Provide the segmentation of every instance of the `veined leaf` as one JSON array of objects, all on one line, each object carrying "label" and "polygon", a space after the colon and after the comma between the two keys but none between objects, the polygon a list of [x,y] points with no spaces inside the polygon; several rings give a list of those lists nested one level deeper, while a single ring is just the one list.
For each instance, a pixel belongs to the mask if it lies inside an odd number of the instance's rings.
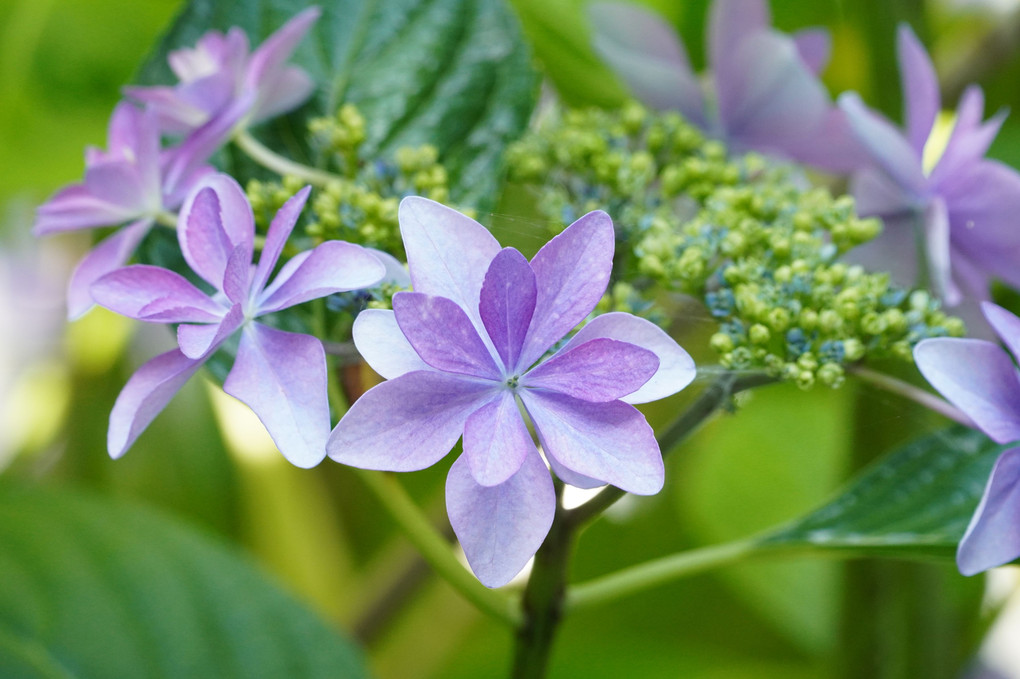
[{"label": "veined leaf", "polygon": [[765,538],[760,546],[803,546],[827,550],[858,553],[863,556],[922,557],[952,557],[978,503],[994,462],[1007,446],[997,445],[980,432],[956,426],[914,441],[873,464],[829,503]]},{"label": "veined leaf", "polygon": [[61,677],[117,679],[219,677],[357,678],[368,676],[356,647],[268,580],[248,562],[212,540],[170,520],[128,504],[104,501],[65,491],[0,486],[0,621],[0,677]]}]

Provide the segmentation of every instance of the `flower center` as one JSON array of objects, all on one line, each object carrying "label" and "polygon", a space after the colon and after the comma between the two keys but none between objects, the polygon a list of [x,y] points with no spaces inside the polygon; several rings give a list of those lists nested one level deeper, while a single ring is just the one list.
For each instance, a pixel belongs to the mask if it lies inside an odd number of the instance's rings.
[{"label": "flower center", "polygon": [[504,383],[509,389],[513,390],[517,388],[519,383],[520,375],[512,375],[505,379]]}]

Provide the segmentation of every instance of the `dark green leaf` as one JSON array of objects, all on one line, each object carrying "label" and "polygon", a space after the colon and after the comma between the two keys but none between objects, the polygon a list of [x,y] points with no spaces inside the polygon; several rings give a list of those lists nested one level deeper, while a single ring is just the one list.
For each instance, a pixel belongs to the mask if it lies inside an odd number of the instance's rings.
[{"label": "dark green leaf", "polygon": [[[319,86],[315,98],[296,113],[271,123],[263,136],[275,147],[303,162],[310,162],[303,127],[308,116],[333,114],[342,103],[356,103],[366,119],[369,151],[389,154],[402,145],[434,144],[451,175],[453,201],[476,205],[491,204],[495,197],[503,148],[524,130],[534,105],[537,83],[515,19],[500,0],[339,0],[323,4],[323,14],[291,61],[305,68]],[[165,61],[169,50],[193,45],[206,30],[241,26],[255,45],[306,6],[305,0],[191,0],[140,72],[138,80],[144,84],[167,84],[175,81]]]},{"label": "dark green leaf", "polygon": [[114,679],[220,677],[356,678],[368,676],[356,648],[278,588],[242,558],[189,529],[131,505],[106,502],[71,493],[11,487],[0,487],[0,624],[0,677],[65,677]]},{"label": "dark green leaf", "polygon": [[979,500],[992,466],[1005,446],[997,445],[980,432],[960,427],[954,427],[912,442],[869,467],[839,495],[826,505],[766,538],[762,545],[795,545],[867,555],[915,558],[929,556],[952,557]]}]

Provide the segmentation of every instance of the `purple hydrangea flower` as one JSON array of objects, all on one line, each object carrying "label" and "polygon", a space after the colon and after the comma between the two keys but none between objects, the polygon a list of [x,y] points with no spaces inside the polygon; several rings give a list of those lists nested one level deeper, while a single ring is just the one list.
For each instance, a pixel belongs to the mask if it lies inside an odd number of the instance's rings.
[{"label": "purple hydrangea flower", "polygon": [[38,235],[130,223],[101,243],[80,262],[70,280],[67,294],[68,314],[73,320],[92,308],[91,285],[100,277],[124,264],[153,225],[157,215],[179,207],[187,194],[202,177],[213,171],[204,161],[216,146],[225,126],[227,130],[237,119],[236,109],[200,129],[180,147],[161,152],[159,131],[154,116],[122,101],[114,110],[109,127],[107,152],[92,148],[86,149],[86,166],[84,182],[64,188],[38,208],[34,231]]},{"label": "purple hydrangea flower", "polygon": [[[239,28],[233,27],[226,34],[212,30],[201,37],[195,48],[186,48],[169,53],[168,62],[180,81],[174,86],[132,87],[125,90],[129,96],[144,103],[157,114],[161,130],[173,134],[189,134],[230,110],[241,100],[247,101],[246,114],[240,125],[257,123],[295,108],[307,99],[314,90],[314,83],[303,69],[285,64],[321,12],[319,8],[311,7],[296,15],[250,54],[247,35]],[[231,130],[228,126],[221,139],[225,140]]]},{"label": "purple hydrangea flower", "polygon": [[[414,291],[395,294],[392,311],[366,310],[357,317],[353,339],[369,365],[388,380],[366,392],[333,430],[326,449],[334,460],[359,467],[395,471],[419,470],[437,463],[463,435],[464,454],[451,466],[446,488],[449,517],[474,572],[486,586],[506,584],[538,549],[550,528],[556,503],[551,477],[529,433],[521,409],[531,421],[553,472],[564,482],[589,489],[607,483],[636,494],[654,494],[663,486],[663,463],[653,431],[632,404],[658,399],[683,389],[696,375],[691,357],[652,323],[621,312],[596,317],[561,347],[557,344],[591,313],[608,285],[614,249],[612,220],[603,212],[588,213],[543,247],[530,262],[513,248],[503,249],[485,228],[462,214],[420,197],[403,200],[398,214]],[[539,361],[553,347],[555,354]]]},{"label": "purple hydrangea flower", "polygon": [[117,399],[109,420],[108,447],[112,457],[120,457],[183,385],[228,337],[241,332],[235,361],[223,389],[248,405],[259,417],[284,456],[295,465],[309,468],[322,460],[330,427],[325,354],[320,341],[312,336],[281,331],[255,321],[260,316],[333,293],[366,287],[378,282],[386,271],[378,258],[357,245],[331,240],[290,259],[270,284],[269,279],[307,199],[308,186],[282,206],[272,222],[257,266],[252,265],[255,229],[252,210],[240,186],[226,174],[207,177],[186,200],[179,218],[178,233],[181,250],[191,269],[217,291],[211,297],[177,273],[156,266],[134,265],[109,273],[94,284],[91,292],[99,304],[123,315],[148,322],[176,323],[179,348],[153,358],[133,375]]},{"label": "purple hydrangea flower", "polygon": [[[908,26],[902,25],[898,35],[898,52],[904,95],[905,127],[901,132],[879,114],[868,109],[855,93],[846,93],[838,100],[857,136],[872,158],[872,166],[854,175],[851,187],[860,215],[881,217],[887,226],[880,237],[861,248],[858,255],[877,268],[890,271],[904,284],[926,283],[949,305],[956,305],[966,298],[987,300],[990,279],[996,277],[1020,287],[1020,230],[1015,227],[1016,214],[1020,213],[1020,175],[1006,165],[983,157],[1005,118],[1004,110],[983,124],[983,93],[977,85],[967,89],[960,100],[953,130],[943,153],[932,168],[924,167],[924,150],[941,106],[935,69],[924,49]],[[923,242],[923,252],[919,252],[918,242]]]},{"label": "purple hydrangea flower", "polygon": [[767,0],[714,0],[711,9],[708,38],[712,93],[706,93],[698,76],[693,71],[685,49],[675,32],[655,15],[632,5],[600,2],[590,6],[595,49],[641,101],[656,109],[677,111],[708,134],[724,141],[733,152],[757,151],[835,172],[846,172],[860,167],[867,160],[849,130],[842,112],[835,108],[817,75],[829,61],[831,45],[827,31],[809,28],[790,37],[772,29]]},{"label": "purple hydrangea flower", "polygon": [[[915,361],[925,378],[948,400],[970,417],[979,428],[996,442],[1002,444],[1020,441],[1020,376],[1010,355],[996,343],[979,339],[935,338],[919,342],[914,350]],[[959,546],[956,561],[963,575],[972,575],[1020,557],[1020,446],[1003,451],[995,464],[979,505]],[[981,305],[986,319],[1008,348],[1014,359],[1020,360],[1020,318],[989,301]]]}]

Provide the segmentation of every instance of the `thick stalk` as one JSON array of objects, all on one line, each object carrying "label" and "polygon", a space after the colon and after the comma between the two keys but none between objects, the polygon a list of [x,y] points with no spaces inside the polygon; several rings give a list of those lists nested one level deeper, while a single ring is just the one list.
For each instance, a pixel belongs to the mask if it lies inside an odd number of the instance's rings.
[{"label": "thick stalk", "polygon": [[557,513],[547,538],[535,556],[533,567],[522,600],[523,621],[518,628],[517,634],[512,678],[517,679],[540,679],[545,676],[555,635],[562,617],[570,557],[574,541],[574,526],[565,520],[565,514],[558,505]]},{"label": "thick stalk", "polygon": [[278,154],[262,144],[245,129],[234,135],[234,142],[250,157],[261,165],[282,176],[293,176],[316,186],[323,187],[342,178],[337,175],[296,162]]}]

